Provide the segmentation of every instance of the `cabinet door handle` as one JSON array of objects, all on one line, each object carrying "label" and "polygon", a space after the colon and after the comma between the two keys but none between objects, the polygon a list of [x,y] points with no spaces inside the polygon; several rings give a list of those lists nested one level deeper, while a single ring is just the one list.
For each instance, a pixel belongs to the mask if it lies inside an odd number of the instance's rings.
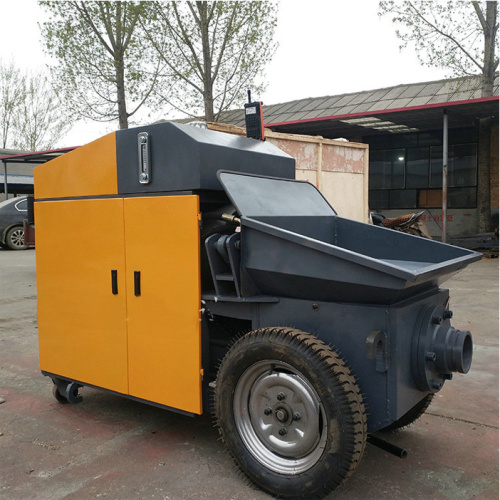
[{"label": "cabinet door handle", "polygon": [[112,293],[113,295],[117,295],[118,293],[117,274],[117,270],[111,270],[111,283]]},{"label": "cabinet door handle", "polygon": [[135,296],[140,296],[141,294],[141,275],[140,271],[134,271],[134,290]]}]

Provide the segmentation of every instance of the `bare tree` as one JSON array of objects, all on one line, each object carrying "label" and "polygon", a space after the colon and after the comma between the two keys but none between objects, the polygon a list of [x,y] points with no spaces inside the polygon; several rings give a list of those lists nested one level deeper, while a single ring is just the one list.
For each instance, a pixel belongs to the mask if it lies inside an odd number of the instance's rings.
[{"label": "bare tree", "polygon": [[23,101],[25,95],[26,79],[25,75],[15,66],[13,61],[6,63],[0,60],[0,143],[2,148],[6,148],[10,145],[9,141],[11,136],[15,118],[20,106]]},{"label": "bare tree", "polygon": [[41,73],[25,74],[12,62],[5,64],[0,61],[0,118],[1,148],[9,147],[19,149],[33,151],[53,148],[59,138],[69,130],[71,122],[67,114],[61,105],[47,75]]},{"label": "bare tree", "polygon": [[71,128],[71,120],[58,98],[47,75],[39,73],[27,76],[25,92],[14,117],[13,143],[15,148],[30,151],[36,151],[52,149],[60,138]]},{"label": "bare tree", "polygon": [[246,90],[251,87],[257,95],[264,88],[261,79],[264,67],[274,54],[276,46],[273,41],[277,13],[275,3],[264,1],[255,2],[217,1],[175,2],[150,2],[153,23],[143,28],[165,65],[167,84],[156,90],[161,102],[168,103],[174,108],[191,116],[204,116],[207,121],[217,121],[223,111],[245,99]]}]

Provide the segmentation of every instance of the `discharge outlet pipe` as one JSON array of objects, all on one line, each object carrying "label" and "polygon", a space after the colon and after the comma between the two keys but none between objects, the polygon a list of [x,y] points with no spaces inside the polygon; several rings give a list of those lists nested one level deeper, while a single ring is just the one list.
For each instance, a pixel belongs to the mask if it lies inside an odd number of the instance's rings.
[{"label": "discharge outlet pipe", "polygon": [[425,391],[438,392],[442,387],[445,380],[451,380],[454,372],[466,374],[470,370],[473,352],[473,342],[471,333],[466,330],[458,330],[449,325],[449,320],[452,316],[452,312],[441,306],[427,306],[421,313],[413,339],[412,371],[418,388]]},{"label": "discharge outlet pipe", "polygon": [[472,337],[470,331],[458,330],[452,327],[443,326],[437,330],[434,346],[434,351],[436,354],[435,365],[437,370],[443,373],[447,373],[458,372],[464,374],[468,373],[471,366],[473,346]]}]

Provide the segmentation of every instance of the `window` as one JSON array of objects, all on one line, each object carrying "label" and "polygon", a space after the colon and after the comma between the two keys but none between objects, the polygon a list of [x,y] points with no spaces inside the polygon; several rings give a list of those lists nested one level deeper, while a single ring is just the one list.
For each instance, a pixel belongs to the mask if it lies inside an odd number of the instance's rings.
[{"label": "window", "polygon": [[[475,187],[465,187],[461,188],[452,188],[448,189],[447,198],[447,204],[448,208],[475,208],[477,205],[477,193]],[[442,189],[420,189],[418,196],[418,208],[438,208],[442,207]]]},{"label": "window", "polygon": [[25,199],[15,204],[16,211],[17,210],[22,212],[27,211],[27,200]]},{"label": "window", "polygon": [[387,189],[404,188],[404,178],[405,152],[404,148],[403,149],[391,150],[376,151],[370,154],[370,187],[374,189]]},{"label": "window", "polygon": [[375,190],[369,189],[369,206],[371,210],[376,210],[385,209],[389,207],[389,190]]},{"label": "window", "polygon": [[[461,145],[450,146],[448,153],[448,187],[476,186],[477,182],[477,148],[475,144],[465,144]],[[430,187],[442,187],[443,150],[442,145],[438,147],[431,147],[431,172]]]},{"label": "window", "polygon": [[417,208],[417,190],[413,189],[404,189],[400,190],[389,190],[389,206],[394,209],[403,208]]},{"label": "window", "polygon": [[427,188],[429,185],[429,148],[407,148],[406,165],[406,188]]},{"label": "window", "polygon": [[[441,206],[442,193],[441,192],[442,184],[443,146],[435,144],[439,136],[435,133],[420,133],[418,137],[418,147],[415,143],[415,133],[406,142],[407,147],[401,147],[397,149],[386,149],[370,152],[369,178],[370,196],[369,204],[371,209],[411,209]],[[448,154],[448,207],[453,208],[473,208],[477,206],[477,143],[463,143],[461,144],[450,144]],[[404,141],[399,140],[398,144],[402,146]],[[475,137],[469,131],[469,138]],[[463,139],[463,133],[459,138]]]}]

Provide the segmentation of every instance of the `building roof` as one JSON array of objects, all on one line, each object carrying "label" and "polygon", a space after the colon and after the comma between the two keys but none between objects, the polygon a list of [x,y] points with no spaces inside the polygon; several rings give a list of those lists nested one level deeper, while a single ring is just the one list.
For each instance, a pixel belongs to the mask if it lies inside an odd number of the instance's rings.
[{"label": "building roof", "polygon": [[12,168],[19,172],[22,164],[35,166],[51,160],[76,148],[74,147],[67,147],[58,149],[35,152],[24,152],[16,150],[0,149],[0,167],[2,167],[0,171],[0,193],[4,193],[29,194],[33,194],[33,176],[24,172],[19,175],[12,174]]},{"label": "building roof", "polygon": [[13,163],[27,163],[40,164],[51,160],[76,148],[77,147],[66,147],[57,149],[34,152],[24,152],[12,150],[0,150],[0,162],[12,164]]},{"label": "building roof", "polygon": [[[300,133],[313,133],[329,137],[341,135],[345,131],[362,135],[369,133],[392,132],[404,132],[435,127],[442,121],[442,108],[453,109],[460,122],[460,126],[469,126],[475,119],[491,115],[492,109],[496,109],[496,117],[498,117],[499,78],[497,73],[494,85],[494,96],[489,98],[481,98],[481,78],[477,76],[401,85],[397,86],[340,95],[301,99],[263,107],[265,125],[273,130]],[[223,114],[221,121],[241,126],[245,125],[243,110],[235,110]],[[410,121],[408,111],[413,111]],[[401,121],[403,111],[405,119]]]}]

